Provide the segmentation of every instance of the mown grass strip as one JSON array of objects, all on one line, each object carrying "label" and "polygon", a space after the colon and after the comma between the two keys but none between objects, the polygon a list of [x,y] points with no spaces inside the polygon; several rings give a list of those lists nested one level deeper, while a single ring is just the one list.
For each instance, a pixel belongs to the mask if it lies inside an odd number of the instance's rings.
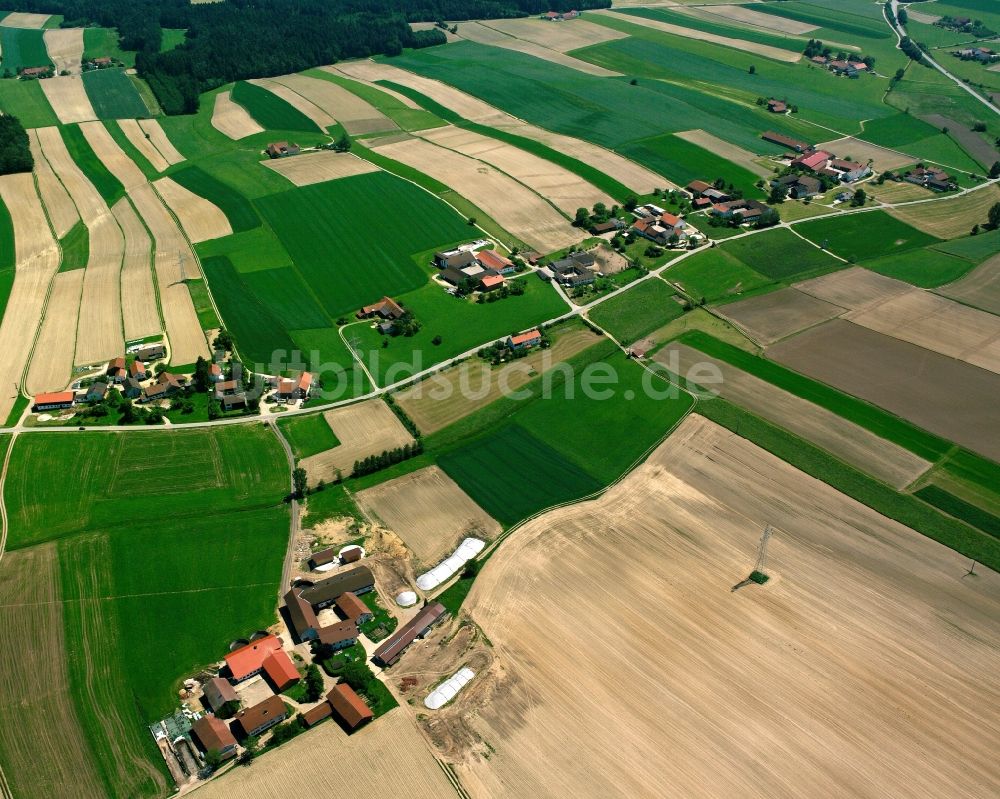
[{"label": "mown grass strip", "polygon": [[569,156],[535,140],[466,120],[456,113],[419,92],[408,87],[388,81],[378,81],[379,85],[384,85],[410,98],[442,119],[459,127],[508,143],[560,166],[582,178],[620,202],[624,203],[628,198],[637,195],[631,189],[592,166]]},{"label": "mown grass strip", "polygon": [[721,399],[715,399],[698,404],[698,413],[752,442],[795,467],[873,509],[968,557],[972,558],[995,570],[1000,570],[1000,541],[962,521],[951,518],[915,496],[902,493],[850,466],[809,442]]},{"label": "mown grass strip", "polygon": [[936,485],[930,484],[914,492],[916,496],[947,514],[967,523],[992,536],[1000,539],[1000,518],[979,507],[956,496]]},{"label": "mown grass strip", "polygon": [[229,221],[234,232],[244,232],[261,226],[260,218],[247,198],[232,187],[207,173],[198,166],[191,165],[169,174],[171,178],[192,192],[210,201],[222,210]]},{"label": "mown grass strip", "polygon": [[739,349],[701,331],[688,331],[678,337],[679,341],[747,372],[841,416],[890,441],[930,461],[937,461],[953,449],[954,445],[904,420],[863,401],[825,385],[775,363]]},{"label": "mown grass strip", "polygon": [[78,220],[74,225],[60,241],[62,252],[62,258],[59,271],[64,272],[86,267],[89,255],[89,230],[83,222]]},{"label": "mown grass strip", "polygon": [[81,131],[78,125],[61,126],[61,133],[68,149],[75,162],[91,182],[108,205],[111,206],[125,195],[125,190],[123,185],[108,169],[95,153]]},{"label": "mown grass strip", "polygon": [[266,130],[295,131],[312,133],[321,132],[319,126],[303,113],[281,98],[264,88],[240,80],[234,85],[231,95],[232,100],[245,108]]}]

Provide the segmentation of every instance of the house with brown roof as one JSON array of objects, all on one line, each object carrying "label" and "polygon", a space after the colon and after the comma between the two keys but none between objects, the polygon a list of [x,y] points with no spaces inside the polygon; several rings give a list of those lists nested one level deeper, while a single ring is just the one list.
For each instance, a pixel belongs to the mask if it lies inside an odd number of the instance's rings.
[{"label": "house with brown roof", "polygon": [[870,165],[852,161],[832,157],[826,166],[838,173],[839,179],[843,182],[854,182],[863,178],[871,174],[871,169]]},{"label": "house with brown roof", "polygon": [[266,150],[268,157],[274,159],[295,155],[300,153],[300,149],[299,145],[285,141],[268,143]]},{"label": "house with brown roof", "polygon": [[309,560],[309,564],[312,569],[332,563],[337,559],[337,552],[331,547],[313,553]]},{"label": "house with brown roof", "polygon": [[335,603],[338,610],[342,613],[346,620],[353,622],[355,625],[360,626],[373,618],[373,614],[366,604],[352,592],[346,592],[337,598]]},{"label": "house with brown roof", "polygon": [[262,662],[262,672],[276,692],[280,692],[299,681],[300,676],[289,656],[283,649],[277,649],[270,653]]},{"label": "house with brown roof", "polygon": [[312,605],[301,596],[301,589],[293,587],[284,596],[285,605],[292,628],[301,641],[307,641],[317,638],[319,627],[318,619]]},{"label": "house with brown roof", "polygon": [[694,198],[701,197],[707,189],[713,188],[712,184],[702,180],[693,180],[685,187],[685,191],[689,193]]},{"label": "house with brown roof", "polygon": [[489,274],[480,279],[478,287],[481,291],[486,292],[492,291],[503,286],[505,282],[504,278],[500,275],[494,274]]},{"label": "house with brown roof", "polygon": [[506,343],[508,348],[514,350],[524,349],[541,344],[542,339],[541,334],[536,328],[522,333],[509,336]]},{"label": "house with brown roof", "polygon": [[106,368],[106,376],[110,378],[114,382],[118,383],[123,382],[128,375],[126,368],[126,360],[124,356],[120,356],[110,361]]},{"label": "house with brown roof", "polygon": [[331,706],[328,700],[324,699],[323,701],[301,714],[302,723],[307,727],[312,727],[331,716],[333,711]]},{"label": "house with brown roof", "polygon": [[441,603],[435,602],[425,606],[407,624],[393,632],[373,653],[373,659],[379,666],[388,667],[397,662],[404,651],[414,640],[425,635],[435,625],[447,616],[447,611]]},{"label": "house with brown roof", "polygon": [[454,250],[456,251],[437,252],[434,256],[434,261],[436,266],[441,269],[451,268],[460,269],[470,266],[476,262],[476,258],[473,252],[466,250]]},{"label": "house with brown roof", "polygon": [[18,74],[23,78],[34,78],[47,77],[53,75],[53,68],[49,66],[41,66],[37,67],[26,67],[21,69]]},{"label": "house with brown roof", "polygon": [[476,259],[484,269],[493,271],[501,275],[508,275],[515,272],[515,265],[512,261],[493,249],[480,250],[476,255]]},{"label": "house with brown roof", "polygon": [[135,354],[137,359],[147,362],[158,360],[166,357],[166,350],[164,344],[153,344],[138,350]]},{"label": "house with brown roof", "polygon": [[804,153],[812,150],[813,146],[803,141],[795,139],[780,133],[773,131],[767,131],[760,135],[763,140],[785,147],[798,153]]},{"label": "house with brown roof", "polygon": [[335,650],[343,649],[354,645],[358,638],[358,625],[351,621],[344,621],[321,627],[318,631],[318,640],[323,644]]},{"label": "house with brown roof", "polygon": [[384,296],[379,302],[361,308],[356,314],[357,318],[362,319],[372,318],[376,316],[383,319],[390,320],[397,320],[403,317],[406,312],[397,302],[388,296]]},{"label": "house with brown roof", "polygon": [[33,411],[40,412],[69,408],[75,404],[76,400],[75,392],[69,391],[64,392],[56,392],[44,393],[36,395],[33,406]]},{"label": "house with brown roof", "polygon": [[327,699],[332,708],[335,715],[348,729],[353,730],[374,718],[371,710],[360,696],[346,683],[338,683],[327,695]]},{"label": "house with brown roof", "polygon": [[146,380],[149,376],[145,366],[140,360],[133,360],[128,369],[129,376],[139,381]]},{"label": "house with brown roof", "polygon": [[218,712],[224,705],[230,702],[238,702],[238,695],[230,682],[222,677],[213,677],[203,684],[202,688],[205,701],[214,712]]},{"label": "house with brown roof", "polygon": [[788,107],[785,101],[775,99],[774,97],[767,100],[767,110],[772,113],[784,114],[788,111]]},{"label": "house with brown roof", "polygon": [[232,682],[239,683],[259,674],[262,670],[264,661],[274,652],[281,649],[281,642],[273,635],[267,635],[228,653],[224,658]]},{"label": "house with brown roof", "polygon": [[85,396],[85,402],[102,402],[106,397],[108,389],[108,383],[101,381],[97,381],[90,385],[87,390]]},{"label": "house with brown roof", "polygon": [[287,715],[285,704],[279,696],[275,695],[268,698],[250,708],[241,710],[236,715],[233,722],[233,729],[243,738],[257,736],[284,720]]},{"label": "house with brown roof", "polygon": [[315,608],[321,609],[332,605],[338,596],[349,591],[359,595],[372,590],[375,582],[373,574],[367,566],[361,565],[339,572],[328,578],[301,588],[301,596]]},{"label": "house with brown roof", "polygon": [[198,746],[204,753],[217,752],[224,761],[236,757],[237,741],[224,721],[212,715],[206,715],[192,723],[191,731],[192,736]]},{"label": "house with brown roof", "polygon": [[276,395],[279,401],[290,401],[308,398],[311,388],[312,380],[312,376],[310,372],[303,372],[296,378],[289,379],[285,378],[279,379]]}]

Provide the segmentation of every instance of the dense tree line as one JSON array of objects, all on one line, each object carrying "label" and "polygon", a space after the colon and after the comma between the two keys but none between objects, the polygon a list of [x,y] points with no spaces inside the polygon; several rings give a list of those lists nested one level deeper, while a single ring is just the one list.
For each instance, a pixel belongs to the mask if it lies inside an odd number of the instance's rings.
[{"label": "dense tree line", "polygon": [[[22,0],[13,4],[20,10],[64,15],[64,26],[98,25],[118,28],[123,49],[138,51],[136,65],[169,115],[197,111],[199,94],[230,81],[283,74],[349,58],[399,54],[403,48],[421,48],[446,42],[442,30],[412,31],[408,22],[525,16],[555,9],[610,7],[610,0],[361,0],[341,0],[336,3],[321,3],[314,0],[228,0],[224,3],[192,4],[187,0]],[[186,42],[169,52],[160,53],[163,27],[188,29]]]},{"label": "dense tree line", "polygon": [[0,174],[8,174],[30,172],[33,167],[33,158],[30,150],[28,137],[24,128],[19,119],[14,116],[0,115]]},{"label": "dense tree line", "polygon": [[422,441],[418,440],[416,442],[389,450],[384,450],[381,454],[369,456],[362,460],[355,461],[351,476],[358,477],[376,472],[416,456],[423,452]]}]

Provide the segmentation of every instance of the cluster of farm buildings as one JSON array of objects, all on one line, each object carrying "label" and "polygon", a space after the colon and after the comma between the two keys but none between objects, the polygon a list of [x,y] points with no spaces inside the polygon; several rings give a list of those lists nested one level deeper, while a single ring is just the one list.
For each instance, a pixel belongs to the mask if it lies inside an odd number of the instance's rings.
[{"label": "cluster of farm buildings", "polygon": [[839,76],[845,76],[849,78],[855,79],[859,78],[860,74],[866,72],[871,72],[870,67],[864,62],[860,60],[834,59],[824,55],[818,55],[811,57],[810,61],[815,64],[826,68],[831,72]]},{"label": "cluster of farm buildings", "polygon": [[[376,718],[366,699],[341,677],[326,676],[320,700],[307,707],[288,695],[302,679],[310,658],[320,666],[319,657],[328,658],[361,642],[362,626],[373,619],[373,611],[362,597],[375,591],[374,572],[361,562],[365,550],[355,544],[336,551],[327,548],[313,553],[306,564],[312,572],[295,579],[283,598],[282,623],[268,631],[258,631],[249,640],[235,643],[220,664],[187,682],[183,710],[149,727],[178,783],[210,776],[216,766],[238,757],[250,744],[267,744],[274,728],[283,723],[295,723],[304,731],[332,717],[347,735]],[[398,662],[406,649],[449,615],[440,603],[432,602],[415,609],[410,619],[391,632],[366,655],[376,667],[387,668]]]},{"label": "cluster of farm buildings", "polygon": [[987,48],[978,47],[972,48],[963,48],[959,50],[952,51],[952,55],[962,60],[970,60],[985,64],[990,64],[1000,62],[1000,53]]}]

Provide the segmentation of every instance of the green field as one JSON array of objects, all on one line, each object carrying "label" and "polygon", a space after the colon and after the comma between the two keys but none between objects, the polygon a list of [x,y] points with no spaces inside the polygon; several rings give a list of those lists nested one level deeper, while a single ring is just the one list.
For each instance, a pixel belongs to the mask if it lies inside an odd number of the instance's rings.
[{"label": "green field", "polygon": [[653,278],[642,281],[619,295],[596,306],[588,315],[593,322],[608,332],[624,345],[633,343],[644,335],[678,317],[683,313],[682,306],[674,300],[675,292],[661,280]]},{"label": "green field", "polygon": [[14,231],[11,216],[5,204],[0,199],[0,319],[6,308],[15,277],[15,265],[16,259],[14,241]]},{"label": "green field", "polygon": [[887,256],[864,262],[863,266],[878,273],[905,281],[921,288],[934,288],[957,280],[969,272],[976,265],[968,260],[943,253],[933,248],[919,249]]},{"label": "green field", "polygon": [[78,125],[67,125],[61,127],[62,136],[73,159],[110,207],[125,195],[125,190],[122,184],[108,169],[95,153],[81,131]]},{"label": "green field", "polygon": [[755,271],[722,247],[705,249],[669,268],[664,274],[666,279],[676,284],[696,302],[712,302],[737,298],[749,292],[772,283],[770,279]]},{"label": "green field", "polygon": [[[840,268],[843,264],[787,229],[779,228],[755,235],[734,240],[721,245],[723,251],[734,256],[757,272],[774,280],[800,279],[804,276],[818,274]],[[795,230],[801,230],[804,225],[798,225]],[[838,223],[843,221],[839,218],[833,221]]]},{"label": "green field", "polygon": [[85,268],[89,257],[89,230],[83,222],[78,220],[74,225],[60,241],[62,256],[59,271],[62,272]]},{"label": "green field", "polygon": [[[395,297],[423,324],[421,330],[411,337],[401,336],[385,338],[367,323],[350,327],[345,331],[349,339],[356,336],[369,368],[381,383],[390,383],[473,348],[563,314],[568,310],[566,304],[553,289],[534,276],[523,277],[526,293],[489,303],[477,304],[469,298],[459,299],[448,294],[437,284],[426,284],[416,290]],[[432,342],[439,335],[441,340],[437,345]]]},{"label": "green field", "polygon": [[281,431],[288,441],[297,460],[305,458],[335,447],[341,444],[322,413],[313,415],[303,416],[278,421]]},{"label": "green field", "polygon": [[218,239],[213,239],[196,245],[197,252],[201,258],[222,255],[229,259],[238,272],[243,273],[277,268],[291,265],[293,260],[270,229],[262,225],[253,229]]},{"label": "green field", "polygon": [[169,51],[184,43],[186,36],[186,30],[174,28],[163,28],[160,52]]},{"label": "green field", "polygon": [[[937,242],[937,238],[914,228],[881,211],[868,212],[824,218],[796,225],[796,230],[805,237],[853,263],[916,249]],[[753,237],[755,243],[760,237]]]},{"label": "green field", "polygon": [[53,126],[59,123],[44,93],[39,81],[0,80],[0,111],[19,118],[25,128]]},{"label": "green field", "polygon": [[251,203],[235,189],[207,173],[198,166],[186,166],[170,173],[171,178],[194,193],[212,202],[226,215],[234,232],[244,232],[259,227],[261,222]]},{"label": "green field", "polygon": [[267,90],[256,85],[240,81],[232,88],[232,99],[246,109],[254,119],[267,130],[294,131],[305,133],[319,133],[320,129],[317,124],[285,101]]},{"label": "green field", "polygon": [[[387,173],[378,172],[300,188],[262,198],[254,203],[294,261],[295,266],[331,318],[350,313],[384,295],[404,293],[425,284],[428,276],[412,258],[414,254],[474,237],[474,233],[452,209],[420,189]],[[406,211],[399,220],[386,213],[391,207]],[[392,232],[379,230],[379,225],[392,224]]]},{"label": "green field", "polygon": [[34,67],[53,66],[44,44],[43,30],[1,27],[0,32],[0,53],[2,53],[2,67],[5,75],[15,76],[20,69]]},{"label": "green field", "polygon": [[767,45],[800,53],[805,45],[803,38],[736,24],[726,24],[724,17],[710,20],[661,8],[630,8],[617,10],[624,15],[654,20],[713,34]]},{"label": "green field", "polygon": [[931,484],[918,489],[914,494],[921,499],[948,514],[975,527],[996,538],[1000,538],[1000,518],[946,491],[938,486]]},{"label": "green field", "polygon": [[333,74],[322,69],[311,69],[301,73],[311,77],[337,84],[365,100],[396,123],[404,131],[424,130],[445,125],[445,118],[434,113],[427,107],[419,109],[411,108],[395,97],[376,88],[342,76]]},{"label": "green field", "polygon": [[134,67],[136,54],[134,51],[126,51],[121,49],[117,30],[112,28],[89,27],[84,29],[84,49],[83,60],[87,61],[102,57],[111,57],[119,60],[128,68]]},{"label": "green field", "polygon": [[977,264],[997,254],[1000,250],[1000,230],[997,230],[933,245],[933,249],[972,261]]},{"label": "green field", "polygon": [[150,112],[133,84],[121,69],[90,70],[83,74],[82,78],[87,94],[99,119],[121,119],[150,117]]}]

